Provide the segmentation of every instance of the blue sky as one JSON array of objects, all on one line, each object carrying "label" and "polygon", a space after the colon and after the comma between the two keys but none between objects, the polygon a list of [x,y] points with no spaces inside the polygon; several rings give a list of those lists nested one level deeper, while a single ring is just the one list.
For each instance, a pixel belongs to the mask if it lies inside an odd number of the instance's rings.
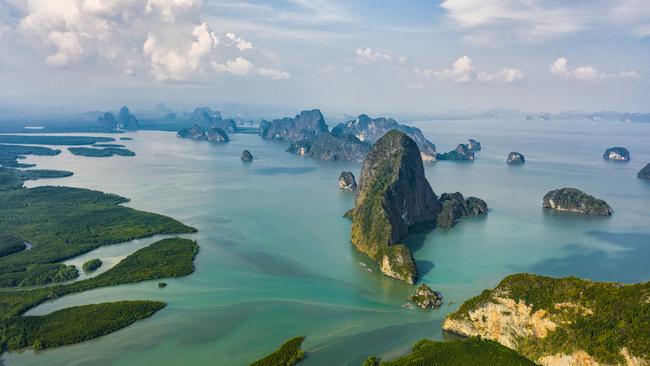
[{"label": "blue sky", "polygon": [[62,106],[83,109],[108,109],[125,103],[142,108],[161,102],[178,107],[232,103],[309,108],[320,107],[333,113],[427,113],[509,107],[535,111],[600,110],[650,111],[650,0],[612,0],[572,1],[536,0],[350,1],[294,0],[263,1],[245,0],[0,0],[0,104]]}]

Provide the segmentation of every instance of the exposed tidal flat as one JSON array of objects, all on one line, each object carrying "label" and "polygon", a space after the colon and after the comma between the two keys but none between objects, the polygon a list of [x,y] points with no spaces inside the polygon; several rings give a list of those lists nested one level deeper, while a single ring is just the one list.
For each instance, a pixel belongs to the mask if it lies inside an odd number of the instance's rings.
[{"label": "exposed tidal flat", "polygon": [[[170,280],[163,291],[152,282],[97,289],[64,297],[33,309],[39,315],[69,306],[119,300],[146,299],[163,301],[169,304],[153,317],[109,335],[88,342],[44,351],[2,354],[6,365],[117,365],[246,364],[269,354],[288,338],[305,334],[306,365],[360,364],[370,353],[388,359],[405,353],[421,338],[442,339],[441,320],[463,301],[495,286],[507,274],[525,271],[556,276],[574,275],[596,280],[634,282],[650,280],[650,229],[647,224],[650,183],[636,178],[637,173],[650,159],[650,125],[572,121],[531,122],[517,121],[436,121],[416,124],[440,151],[447,151],[469,138],[479,139],[484,147],[472,164],[449,162],[425,163],[426,176],[436,194],[459,191],[486,199],[491,210],[489,216],[464,219],[451,230],[438,229],[409,239],[423,281],[455,303],[428,312],[401,308],[413,287],[380,275],[369,259],[356,252],[349,243],[350,223],[341,215],[353,206],[353,194],[338,191],[337,179],[342,169],[359,173],[359,164],[315,160],[284,153],[287,144],[265,141],[254,135],[234,135],[228,145],[203,144],[176,138],[173,133],[153,132],[129,133],[129,148],[138,154],[133,158],[88,159],[63,152],[58,156],[28,156],[25,162],[36,163],[38,168],[74,171],[74,176],[52,180],[28,181],[27,186],[51,184],[96,189],[129,197],[131,207],[170,216],[200,231],[189,236],[201,245],[192,276]],[[542,210],[541,199],[547,191],[565,186],[577,187],[606,200],[616,211],[612,217],[591,217]],[[616,164],[602,160],[602,149],[614,145],[627,146],[633,158],[626,164]],[[526,154],[526,165],[509,167],[503,159],[512,150]],[[102,254],[101,250],[120,248],[119,244],[84,254],[85,259],[125,255],[137,249],[126,246],[125,253]],[[256,155],[253,163],[245,164],[239,159],[244,148]],[[357,262],[365,262],[374,272],[369,272]]]}]

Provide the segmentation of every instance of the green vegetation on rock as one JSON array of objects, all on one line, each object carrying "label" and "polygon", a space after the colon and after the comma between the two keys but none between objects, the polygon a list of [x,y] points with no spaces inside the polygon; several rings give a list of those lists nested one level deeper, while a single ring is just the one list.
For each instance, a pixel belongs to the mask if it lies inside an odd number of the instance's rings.
[{"label": "green vegetation on rock", "polygon": [[563,211],[567,211],[592,215],[600,215],[607,216],[612,214],[613,210],[604,200],[598,199],[575,188],[563,188],[551,191],[546,194],[543,199],[543,207]]},{"label": "green vegetation on rock", "polygon": [[380,366],[496,366],[534,366],[535,363],[520,355],[514,351],[493,341],[476,338],[469,338],[469,339],[458,341],[440,342],[428,340],[421,340],[414,345],[412,352],[407,355],[392,361],[380,362]]},{"label": "green vegetation on rock", "polygon": [[84,272],[88,273],[93,272],[97,269],[101,267],[102,263],[101,259],[95,258],[94,258],[83,263],[82,268]]},{"label": "green vegetation on rock", "polygon": [[434,226],[441,206],[424,175],[424,169],[419,149],[415,142],[402,132],[392,129],[378,140],[367,155],[363,163],[355,206],[346,216],[352,219],[351,241],[357,249],[379,262],[383,274],[411,283],[417,281],[417,269],[409,248],[404,245],[398,245],[409,233]]},{"label": "green vegetation on rock", "polygon": [[43,316],[27,316],[15,317],[0,321],[0,350],[15,350],[30,347],[37,349],[42,349],[72,344],[95,338],[112,332],[125,327],[139,320],[149,317],[166,305],[162,302],[152,301],[120,301],[107,303],[78,306],[62,309]]},{"label": "green vegetation on rock", "polygon": [[471,324],[468,314],[490,302],[497,302],[496,298],[505,298],[524,303],[532,307],[532,311],[542,311],[547,314],[547,318],[557,325],[556,330],[550,330],[545,337],[520,337],[516,343],[518,351],[531,359],[536,360],[544,356],[559,354],[571,354],[582,350],[599,362],[607,364],[616,364],[624,361],[621,352],[624,348],[634,357],[650,360],[650,282],[628,285],[616,283],[595,282],[571,277],[558,279],[530,274],[518,274],[505,277],[495,289],[485,291],[480,295],[465,302],[456,313],[450,314],[447,318]]},{"label": "green vegetation on rock", "polygon": [[90,157],[111,157],[116,155],[121,156],[125,156],[129,157],[131,156],[135,156],[134,152],[128,149],[122,148],[114,148],[110,147],[101,149],[85,147],[72,147],[67,149],[74,155]]},{"label": "green vegetation on rock", "polygon": [[304,336],[300,336],[288,340],[280,346],[280,348],[271,354],[251,364],[250,366],[293,366],[302,360],[305,355],[303,350],[301,350],[301,346],[304,340]]}]

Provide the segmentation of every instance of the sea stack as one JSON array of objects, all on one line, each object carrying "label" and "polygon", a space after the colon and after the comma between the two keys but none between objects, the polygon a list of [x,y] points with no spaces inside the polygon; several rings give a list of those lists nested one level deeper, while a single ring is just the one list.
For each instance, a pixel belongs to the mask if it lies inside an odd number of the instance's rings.
[{"label": "sea stack", "polygon": [[207,131],[206,136],[208,141],[216,143],[225,143],[229,142],[229,137],[226,132],[226,131],[221,128],[217,127],[212,127]]},{"label": "sea stack", "polygon": [[565,211],[591,215],[598,215],[607,216],[612,214],[613,212],[612,208],[602,199],[598,199],[575,188],[563,188],[551,191],[546,194],[543,199],[543,207],[561,211]]},{"label": "sea stack", "polygon": [[340,175],[338,181],[339,188],[343,190],[348,190],[353,192],[357,190],[357,184],[354,176],[352,172],[348,171],[343,171]]},{"label": "sea stack", "polygon": [[516,165],[523,164],[525,163],[525,159],[523,154],[516,152],[510,152],[507,158],[506,162],[509,164]]},{"label": "sea stack", "polygon": [[248,162],[252,161],[253,160],[253,156],[250,151],[245,149],[245,150],[242,151],[240,159],[243,161]]},{"label": "sea stack", "polygon": [[352,219],[352,228],[351,241],[356,248],[378,262],[381,270],[385,275],[413,284],[417,281],[418,275],[416,266],[410,249],[401,242],[408,234],[416,230],[434,227],[442,206],[426,179],[420,151],[416,143],[404,133],[396,130],[391,130],[378,140],[363,161],[355,206],[346,216]]},{"label": "sea stack", "polygon": [[613,148],[608,148],[603,155],[604,160],[621,161],[629,161],[630,159],[630,154],[628,150],[626,148],[622,147],[611,147]]},{"label": "sea stack", "polygon": [[639,178],[646,179],[650,179],[650,163],[640,170],[637,176]]},{"label": "sea stack", "polygon": [[441,154],[437,154],[437,159],[440,160],[463,161],[474,161],[474,153],[472,149],[466,144],[459,144],[456,149],[446,153]]},{"label": "sea stack", "polygon": [[441,306],[443,302],[443,297],[439,292],[433,291],[430,287],[425,284],[421,284],[407,300],[411,302],[417,306],[423,309],[429,309]]},{"label": "sea stack", "polygon": [[469,145],[470,149],[474,152],[479,151],[482,149],[481,143],[478,141],[474,139],[469,139]]}]

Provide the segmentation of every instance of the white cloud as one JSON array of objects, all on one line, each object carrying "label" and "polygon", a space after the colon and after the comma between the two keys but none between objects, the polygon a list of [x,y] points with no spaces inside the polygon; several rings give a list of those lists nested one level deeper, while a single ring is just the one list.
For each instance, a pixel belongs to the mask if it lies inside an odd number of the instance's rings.
[{"label": "white cloud", "polygon": [[641,37],[650,36],[650,2],[646,0],[596,0],[585,2],[550,0],[444,0],[440,6],[447,11],[447,15],[457,27],[466,32],[464,40],[477,45],[492,45],[511,42],[538,42],[600,27],[607,26],[609,31],[618,30]]},{"label": "white cloud", "polygon": [[477,78],[478,81],[487,82],[495,82],[512,83],[523,79],[524,75],[522,70],[520,69],[505,67],[501,71],[494,73],[488,73],[482,72],[478,73]]},{"label": "white cloud", "polygon": [[[207,74],[218,75],[211,65],[215,63],[224,65],[230,74],[243,75],[243,59],[238,58],[240,52],[253,49],[252,43],[232,32],[225,32],[223,43],[211,29],[208,23],[198,21],[201,8],[201,0],[28,0],[24,3],[17,1],[12,10],[21,17],[17,29],[27,45],[44,53],[44,58],[47,65],[60,67],[92,60],[93,63],[104,63],[104,66],[116,68],[126,75],[150,75],[157,80],[173,80],[188,81],[200,77],[204,79]],[[259,67],[254,74],[267,78],[278,79],[287,78],[289,74],[283,71]],[[256,62],[269,61],[265,56],[263,49],[250,55]]]},{"label": "white cloud", "polygon": [[374,63],[380,61],[389,61],[393,58],[390,55],[376,51],[370,48],[363,49],[356,49],[356,61],[361,64],[367,64]]},{"label": "white cloud", "polygon": [[215,70],[219,72],[223,72],[238,76],[257,75],[267,78],[276,80],[283,79],[287,79],[291,76],[287,72],[270,68],[256,67],[253,63],[242,57],[238,57],[233,60],[229,60],[222,64],[214,62],[212,65]]},{"label": "white cloud", "polygon": [[415,73],[425,78],[432,78],[460,83],[466,83],[474,81],[483,82],[491,82],[512,83],[523,79],[524,75],[521,69],[506,67],[499,71],[494,73],[482,72],[477,72],[470,57],[463,56],[454,61],[450,68],[440,71],[416,68],[414,70]]},{"label": "white cloud", "polygon": [[559,76],[568,79],[573,79],[583,81],[599,81],[616,78],[639,78],[640,76],[636,71],[630,70],[619,73],[618,75],[599,71],[598,69],[592,66],[580,66],[572,70],[568,65],[568,61],[565,57],[561,57],[556,59],[549,69],[550,73],[553,75]]},{"label": "white cloud", "polygon": [[241,51],[246,51],[244,50],[252,49],[253,47],[252,43],[244,39],[237,36],[233,33],[227,33],[226,36],[229,40],[233,42],[236,47]]}]

